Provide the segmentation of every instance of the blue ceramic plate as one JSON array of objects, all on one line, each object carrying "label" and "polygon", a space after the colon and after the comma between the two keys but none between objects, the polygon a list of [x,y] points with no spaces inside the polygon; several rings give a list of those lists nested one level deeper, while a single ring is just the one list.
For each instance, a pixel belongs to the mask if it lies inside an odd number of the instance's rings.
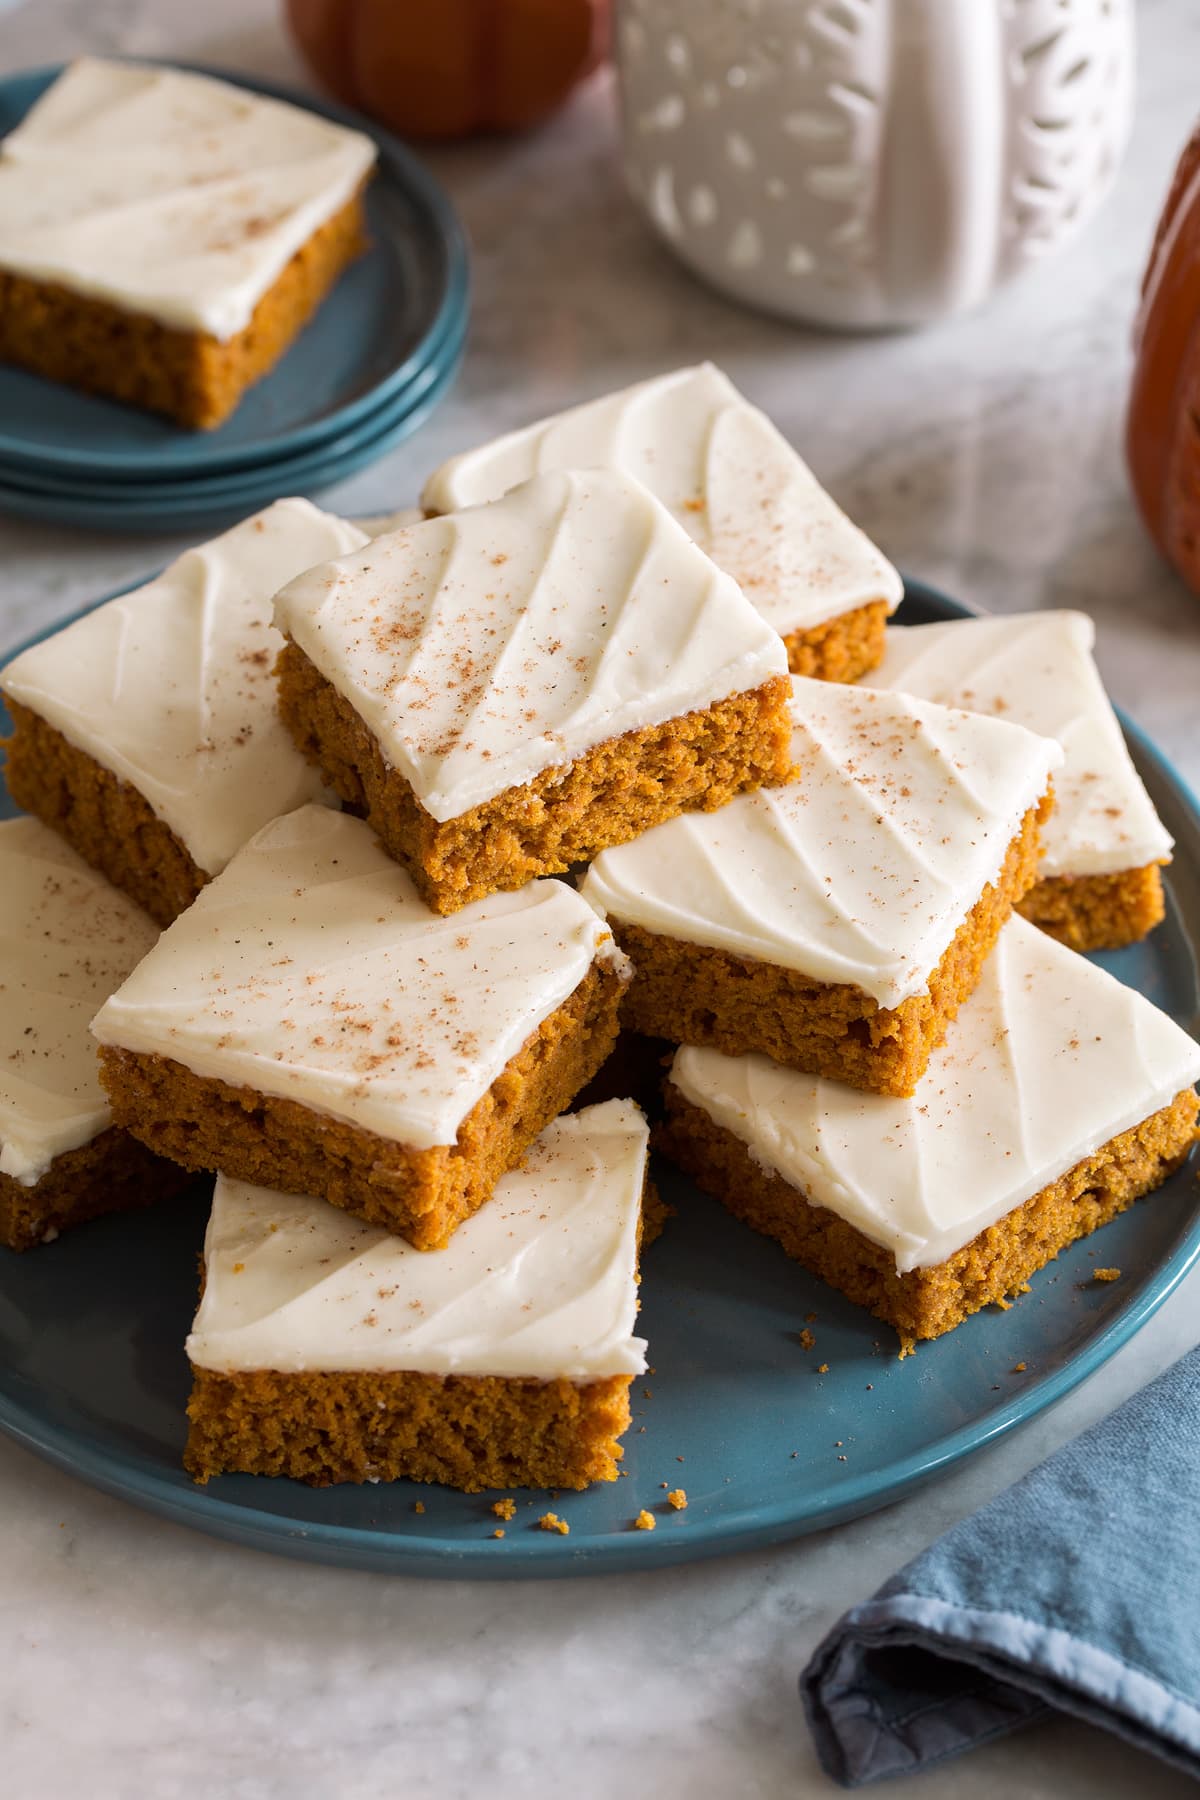
[{"label": "blue ceramic plate", "polygon": [[[379,146],[379,166],[366,196],[372,247],[345,273],[312,322],[270,376],[250,390],[232,418],[215,432],[194,432],[103,398],[84,395],[17,370],[0,368],[0,461],[10,468],[149,482],[253,467],[330,441],[404,390],[424,368],[449,325],[462,332],[469,308],[466,246],[452,207],[438,184],[412,154],[370,122],[326,102],[236,73],[202,69],[256,92],[287,100],[370,134]],[[0,80],[0,137],[12,129],[60,71],[53,67]]]},{"label": "blue ceramic plate", "polygon": [[0,488],[36,498],[86,503],[105,501],[126,508],[166,507],[183,502],[202,504],[225,497],[235,500],[257,487],[276,486],[279,491],[293,491],[316,471],[356,453],[416,410],[429,391],[440,388],[460,361],[465,342],[465,320],[447,319],[430,345],[430,356],[410,382],[331,438],[253,468],[217,469],[199,475],[155,480],[113,479],[70,471],[41,470],[0,458]]},{"label": "blue ceramic plate", "polygon": [[66,494],[10,483],[0,473],[0,513],[113,532],[211,531],[245,517],[283,495],[313,495],[347,478],[414,433],[423,424],[453,384],[461,362],[462,340],[446,346],[440,366],[428,368],[396,404],[383,407],[381,420],[372,415],[371,429],[355,429],[341,448],[311,451],[264,470],[176,485],[166,492],[163,487],[126,488],[127,498],[85,492]]},{"label": "blue ceramic plate", "polygon": [[[290,1482],[229,1475],[197,1490],[179,1468],[189,1376],[182,1348],[195,1300],[197,1255],[206,1212],[205,1194],[144,1214],[96,1222],[20,1259],[0,1250],[0,1429],[85,1480],[159,1513],[231,1540],[312,1560],[395,1573],[492,1577],[612,1571],[681,1562],[773,1542],[844,1521],[890,1502],[1061,1398],[1125,1343],[1198,1261],[1200,1239],[1192,1169],[1043,1271],[1010,1311],[989,1310],[899,1363],[893,1334],[812,1278],[663,1165],[655,1174],[678,1213],[645,1260],[641,1325],[650,1342],[653,1373],[637,1384],[622,1479],[554,1502],[571,1535],[544,1534],[534,1524],[548,1498],[517,1493],[517,1514],[497,1541],[491,1499],[405,1483],[314,1491]],[[1198,1021],[1197,954],[1200,949],[1200,811],[1185,786],[1142,735],[1127,726],[1133,755],[1178,847],[1169,878],[1169,918],[1148,944],[1103,960],[1194,1030]],[[965,609],[910,583],[903,623],[959,616]],[[685,1487],[688,1509],[674,1514],[664,1504],[664,1487]],[[1123,1270],[1113,1285],[1088,1280],[1098,1263]],[[654,1533],[631,1529],[641,1507],[657,1513]],[[814,1313],[815,1349],[802,1349],[797,1333]]]}]

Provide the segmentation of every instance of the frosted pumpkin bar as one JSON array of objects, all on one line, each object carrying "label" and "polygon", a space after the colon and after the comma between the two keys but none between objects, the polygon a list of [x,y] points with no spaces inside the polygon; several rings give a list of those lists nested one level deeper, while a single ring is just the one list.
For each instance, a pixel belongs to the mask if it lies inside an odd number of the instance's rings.
[{"label": "frosted pumpkin bar", "polygon": [[0,359],[45,377],[167,415],[187,427],[216,427],[235,409],[246,389],[274,366],[366,240],[361,193],[376,157],[373,141],[306,110],[191,72],[84,58],[70,65],[0,145]]},{"label": "frosted pumpkin bar", "polygon": [[848,682],[879,662],[888,618],[898,605],[903,591],[899,574],[825,492],[797,453],[766,416],[748,402],[718,368],[705,364],[672,372],[564,411],[450,459],[427,481],[422,502],[431,513],[442,513],[495,498],[516,484],[546,470],[606,466],[622,470],[644,483],[704,550],[739,583],[746,595],[784,640],[793,673]]},{"label": "frosted pumpkin bar", "polygon": [[1200,1047],[1173,1020],[1100,969],[1014,916],[1004,929],[977,987],[933,1057],[917,1095],[906,1099],[860,1094],[754,1056],[731,1058],[707,1049],[680,1049],[669,1075],[664,1149],[704,1188],[756,1229],[778,1240],[790,1256],[911,1340],[939,1336],[988,1303],[1004,1301],[1067,1245],[1103,1225],[1139,1197],[1159,1186],[1187,1155],[1196,1135]]},{"label": "frosted pumpkin bar", "polygon": [[100,1083],[89,1025],[93,1013],[151,948],[157,935],[153,921],[83,863],[54,833],[32,818],[0,822],[0,1244],[19,1251],[53,1239],[64,1229],[104,1213],[138,1206],[175,1192],[184,1182],[177,1167],[156,1157],[115,1125]]},{"label": "frosted pumpkin bar", "polygon": [[1169,860],[1173,846],[1135,769],[1093,657],[1094,625],[1086,615],[1068,610],[971,619],[906,628],[890,633],[885,658],[868,683],[1017,722],[1060,741],[1066,758],[1056,780],[1056,808],[1045,828],[1038,880],[1019,905],[1023,915],[1078,951],[1118,948],[1144,937],[1165,915],[1160,865]]},{"label": "frosted pumpkin bar", "polygon": [[740,797],[717,814],[682,816],[596,858],[581,892],[605,917],[636,968],[622,1019],[634,1031],[735,1054],[760,1051],[781,1063],[879,1093],[910,1094],[958,1008],[970,994],[1003,923],[1036,876],[1040,827],[1051,805],[1051,774],[1063,758],[1059,745],[1017,726],[889,693],[792,678],[794,784]]},{"label": "frosted pumpkin bar", "polygon": [[367,541],[358,528],[299,499],[284,499],[180,557],[154,580],[97,608],[26,651],[0,670],[0,688],[15,720],[4,773],[14,801],[59,831],[81,855],[165,926],[253,833],[272,818],[322,795],[332,799],[282,727],[275,704],[273,666],[282,642],[271,623],[271,599],[278,585],[312,564]]},{"label": "frosted pumpkin bar", "polygon": [[402,529],[298,578],[277,595],[274,620],[289,641],[278,664],[280,709],[298,745],[347,803],[365,815],[431,906],[441,912],[570,866],[689,808],[716,809],[743,790],[789,778],[788,667],[781,642],[740,592],[639,483],[614,471],[594,470],[539,476],[496,501]]},{"label": "frosted pumpkin bar", "polygon": [[425,1257],[400,1240],[309,1198],[295,1198],[219,1177],[205,1244],[203,1296],[187,1346],[193,1377],[185,1464],[199,1482],[225,1471],[288,1476],[316,1485],[398,1479],[441,1482],[464,1490],[534,1486],[575,1489],[616,1476],[632,1377],[645,1369],[645,1343],[636,1336],[638,1242],[647,1157],[647,1127],[633,1103],[616,1100],[556,1120],[543,1131],[520,1168],[503,1176],[489,1205],[465,1223],[445,1249]]},{"label": "frosted pumpkin bar", "polygon": [[549,880],[477,904],[448,922],[428,912],[403,869],[387,856],[366,823],[310,805],[263,828],[176,922],[94,1019],[102,1077],[116,1120],[150,1148],[192,1169],[213,1170],[281,1191],[313,1194],[430,1250],[441,1245],[595,1073],[613,1045],[626,966],[606,927],[571,887]]}]

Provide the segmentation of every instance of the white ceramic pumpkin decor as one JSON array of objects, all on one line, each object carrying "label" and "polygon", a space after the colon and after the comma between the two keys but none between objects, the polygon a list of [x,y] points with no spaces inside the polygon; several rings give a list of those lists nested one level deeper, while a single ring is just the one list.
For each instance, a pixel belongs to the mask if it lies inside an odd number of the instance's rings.
[{"label": "white ceramic pumpkin decor", "polygon": [[915,325],[972,307],[1021,268],[1056,247],[1093,211],[1110,186],[1126,142],[1131,115],[1134,37],[1132,0],[618,0],[617,40],[626,167],[631,187],[657,230],[696,272],[738,299],[797,319],[853,329]]}]

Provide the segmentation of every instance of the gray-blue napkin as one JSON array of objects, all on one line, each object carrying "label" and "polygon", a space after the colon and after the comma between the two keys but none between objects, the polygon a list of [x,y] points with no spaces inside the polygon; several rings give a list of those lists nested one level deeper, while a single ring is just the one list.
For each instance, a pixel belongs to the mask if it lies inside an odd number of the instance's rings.
[{"label": "gray-blue napkin", "polygon": [[801,1678],[801,1691],[822,1766],[845,1787],[915,1773],[1057,1710],[1106,1728],[1200,1779],[1200,1348],[957,1527],[888,1581],[871,1600],[847,1613],[820,1644]]}]

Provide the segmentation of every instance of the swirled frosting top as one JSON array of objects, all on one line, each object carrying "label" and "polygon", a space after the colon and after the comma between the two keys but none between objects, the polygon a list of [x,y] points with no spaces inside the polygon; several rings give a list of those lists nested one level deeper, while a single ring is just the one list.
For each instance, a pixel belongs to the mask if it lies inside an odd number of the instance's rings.
[{"label": "swirled frosting top", "polygon": [[365,823],[323,807],[309,805],[264,827],[164,933],[153,950],[99,1012],[92,1027],[100,1042],[173,1059],[198,1074],[290,1100],[417,1149],[454,1143],[464,1118],[538,1026],[568,998],[599,958],[623,965],[604,923],[573,889],[552,878],[473,903],[446,919],[432,914]]},{"label": "swirled frosting top", "polygon": [[272,666],[283,643],[270,621],[274,589],[310,565],[365,542],[358,528],[301,500],[287,498],[179,558],[151,583],[106,603],[28,650],[0,671],[0,691],[42,716],[75,746],[137,789],[207,875],[218,873],[241,844],[271,818],[326,794],[316,773],[306,762],[278,718]]},{"label": "swirled frosting top", "polygon": [[521,1168],[503,1176],[488,1204],[463,1223],[443,1251],[422,1254],[395,1236],[364,1224],[317,1199],[287,1196],[219,1177],[205,1245],[206,1288],[186,1347],[193,1365],[224,1371],[262,1369],[286,1372],[360,1370],[588,1381],[645,1370],[645,1343],[635,1334],[638,1229],[647,1152],[647,1126],[632,1102],[615,1100],[558,1118],[541,1134]]},{"label": "swirled frosting top", "polygon": [[1043,833],[1042,876],[1086,876],[1112,874],[1168,859],[1173,846],[1134,767],[1093,658],[1094,625],[1087,615],[1070,611],[1047,611],[1020,615],[967,619],[891,631],[881,666],[863,679],[866,686],[896,690],[1014,721],[1059,741],[1066,757],[1056,777],[1056,808]]},{"label": "swirled frosting top", "polygon": [[404,776],[427,811],[444,822],[612,738],[701,709],[788,673],[783,644],[739,591],[640,483],[616,471],[588,470],[540,475],[498,500],[401,529],[290,583],[276,598],[275,621],[364,720],[387,762]]},{"label": "swirled frosting top", "polygon": [[818,981],[853,985],[887,1008],[928,989],[930,975],[987,884],[995,879],[1025,814],[1043,793],[1063,754],[1056,744],[1017,726],[894,694],[793,677],[793,759],[800,773],[795,783],[742,796],[715,813],[689,813],[660,825],[627,844],[603,851],[592,864],[581,891],[620,930],[622,921],[662,935],[797,970]]},{"label": "swirled frosting top", "polygon": [[111,1125],[111,1112],[98,1080],[95,1045],[88,1028],[92,1016],[156,941],[156,928],[146,914],[92,870],[55,833],[35,819],[23,817],[0,823],[0,1173],[32,1186],[58,1156],[86,1144]]},{"label": "swirled frosting top", "polygon": [[354,195],[376,159],[372,139],[303,109],[207,76],[165,68],[85,58],[71,64],[0,145],[0,269],[54,284],[170,326],[228,340],[248,325],[258,303],[302,245]]},{"label": "swirled frosting top", "polygon": [[735,1058],[688,1047],[677,1052],[670,1078],[681,1094],[745,1144],[753,1158],[894,1254],[900,1272],[938,1264],[1113,1138],[1150,1117],[1200,1078],[1200,1046],[1168,1016],[1101,969],[1015,916],[1005,925],[978,985],[932,1057],[916,1095],[907,1099],[871,1095],[787,1069],[757,1055]]},{"label": "swirled frosting top", "polygon": [[748,598],[782,636],[805,630],[873,601],[882,600],[894,611],[903,593],[900,576],[862,532],[845,515],[770,420],[742,396],[721,370],[708,363],[666,374],[572,408],[452,458],[432,475],[422,495],[428,511],[442,513],[494,498],[532,475],[550,470],[602,466],[621,469],[644,483],[711,557],[739,583]]}]

